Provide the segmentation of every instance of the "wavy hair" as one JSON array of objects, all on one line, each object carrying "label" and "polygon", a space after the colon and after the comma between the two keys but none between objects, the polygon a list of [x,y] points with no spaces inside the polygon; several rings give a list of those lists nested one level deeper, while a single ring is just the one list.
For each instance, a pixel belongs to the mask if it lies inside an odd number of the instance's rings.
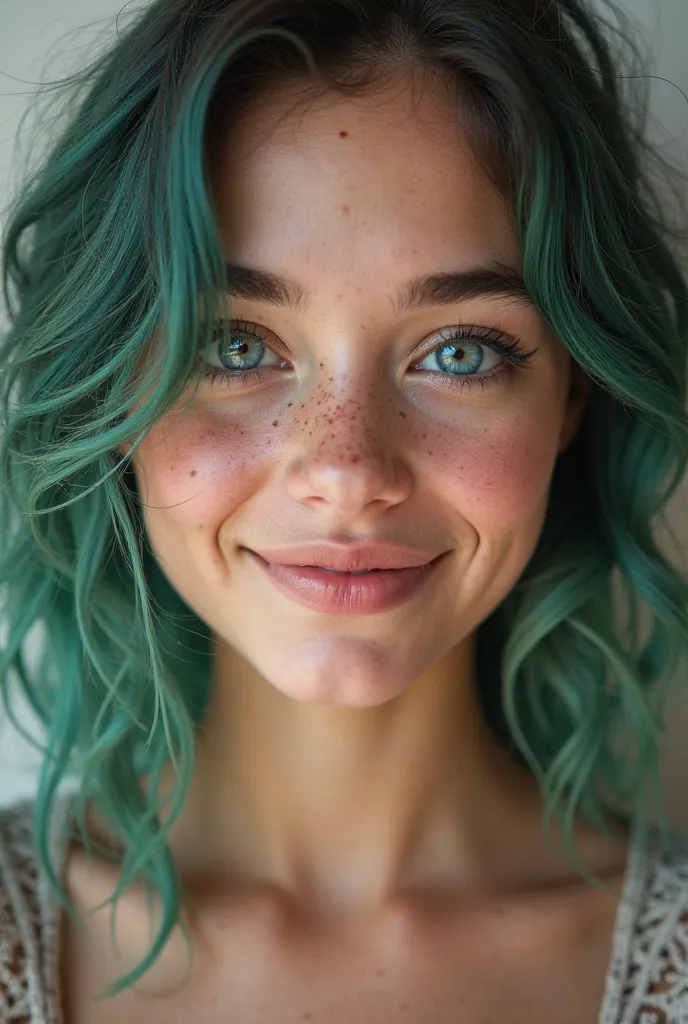
[{"label": "wavy hair", "polygon": [[[648,810],[659,810],[666,841],[658,773],[664,699],[681,665],[688,663],[688,584],[652,534],[684,475],[688,458],[687,372],[688,284],[679,253],[687,240],[649,168],[655,165],[675,188],[677,173],[646,138],[647,95],[622,91],[624,62],[644,59],[612,1],[617,27],[585,0],[154,0],[135,13],[126,29],[80,72],[41,88],[59,101],[65,120],[7,209],[2,254],[3,294],[9,317],[0,352],[3,429],[0,450],[0,581],[6,630],[0,653],[0,691],[12,722],[12,695],[22,693],[46,730],[33,815],[37,851],[54,893],[71,916],[77,916],[50,861],[49,822],[58,788],[68,776],[79,780],[77,821],[86,844],[85,803],[90,797],[122,845],[121,876],[111,904],[136,876],[158,891],[165,909],[148,957],[101,994],[104,999],[134,983],[156,959],[179,918],[184,891],[166,839],[184,803],[193,769],[195,728],[202,720],[211,682],[210,632],[169,583],[149,548],[130,458],[150,427],[200,380],[198,352],[208,355],[213,326],[198,310],[215,308],[226,287],[209,174],[218,119],[238,114],[259,90],[288,79],[352,95],[375,87],[391,72],[410,67],[440,71],[454,87],[472,146],[486,176],[508,201],[522,243],[524,280],[542,316],[593,383],[577,439],[556,463],[544,527],[534,554],[511,592],[477,632],[481,707],[502,744],[537,777],[543,797],[543,824],[556,813],[570,854],[591,882],[609,888],[582,867],[570,835],[575,813],[601,831],[640,794],[639,828],[648,829]],[[176,785],[163,801],[158,783],[167,763],[175,766]],[[26,642],[38,629],[41,643],[29,660]]]}]

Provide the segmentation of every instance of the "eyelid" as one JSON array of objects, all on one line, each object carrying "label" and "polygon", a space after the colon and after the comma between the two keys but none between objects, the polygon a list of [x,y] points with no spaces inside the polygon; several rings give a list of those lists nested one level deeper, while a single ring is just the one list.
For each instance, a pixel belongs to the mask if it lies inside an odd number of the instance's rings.
[{"label": "eyelid", "polygon": [[[455,341],[463,330],[467,332],[464,340],[485,344],[489,341],[494,343],[504,339],[510,345],[518,344],[519,339],[496,327],[489,327],[458,321],[457,323],[434,330],[425,336],[412,351],[409,358],[414,359],[432,350],[442,342],[449,344]],[[275,332],[254,321],[240,320],[236,318],[216,318],[213,322],[213,341],[219,340],[214,336],[214,331],[221,323],[227,323],[230,329],[237,329],[251,336],[258,338],[274,351],[276,347],[287,350],[286,346]],[[277,344],[269,344],[269,338],[274,339]]]},{"label": "eyelid", "polygon": [[262,342],[266,350],[273,354],[281,366],[291,361],[283,354],[286,349],[278,335],[269,329],[253,321],[246,321],[233,318],[216,318],[212,324],[212,329],[208,352],[208,357],[215,352],[217,343],[223,340],[223,336],[221,328],[222,324],[227,324],[229,335],[235,329]]},{"label": "eyelid", "polygon": [[519,339],[496,327],[490,327],[468,323],[458,322],[458,323],[438,329],[425,336],[411,354],[410,358],[412,362],[416,362],[435,350],[443,344],[454,344],[461,340],[471,343],[482,345],[486,347],[495,346],[495,351],[499,349],[500,342],[509,349],[519,344]]},{"label": "eyelid", "polygon": [[[527,352],[522,350],[520,338],[510,335],[497,327],[458,322],[435,330],[426,335],[411,353],[409,369],[418,369],[417,364],[443,345],[456,345],[462,341],[488,349],[500,355],[513,368],[524,365],[538,351],[537,347]],[[286,347],[273,331],[253,321],[246,321],[233,318],[218,318],[213,322],[209,353],[225,333],[221,330],[217,338],[217,328],[225,325],[229,327],[228,334],[233,329],[259,340],[282,369],[291,365],[291,359],[280,354],[278,350]],[[227,371],[228,377],[232,372],[249,374],[257,371],[251,368],[244,371]],[[466,375],[464,379],[481,379],[476,375]],[[263,366],[259,369],[275,368],[274,364]],[[218,371],[227,369],[221,366],[211,367]],[[436,371],[423,370],[426,374]],[[270,343],[269,339],[274,339],[274,343]]]},{"label": "eyelid", "polygon": [[[509,379],[513,374],[528,368],[529,361],[539,349],[523,351],[521,338],[508,335],[498,328],[487,328],[483,326],[460,324],[450,329],[444,328],[426,337],[409,368],[412,378],[421,379],[428,378],[441,386],[471,390],[474,385],[483,388]],[[502,357],[502,368],[490,368],[482,374],[453,374],[422,367],[420,363],[446,345],[456,347],[463,342],[473,344]]]},{"label": "eyelid", "polygon": [[253,321],[248,321],[238,320],[234,318],[217,318],[212,323],[211,344],[216,342],[222,338],[222,334],[221,327],[226,323],[229,335],[234,330],[238,330],[267,344],[268,336],[272,336],[279,341],[276,335],[269,329]]},{"label": "eyelid", "polygon": [[[426,360],[438,355],[441,350],[446,347],[453,348],[459,347],[460,342],[455,342],[451,344],[441,342],[431,347],[428,351],[416,358],[409,369],[427,372],[442,373],[441,369],[430,367],[423,367],[422,365]],[[490,345],[478,343],[475,343],[487,353],[488,362],[490,357],[495,357],[497,361],[494,366],[486,368],[482,366],[480,374],[471,374],[476,377],[494,372],[507,362],[507,358]]]}]

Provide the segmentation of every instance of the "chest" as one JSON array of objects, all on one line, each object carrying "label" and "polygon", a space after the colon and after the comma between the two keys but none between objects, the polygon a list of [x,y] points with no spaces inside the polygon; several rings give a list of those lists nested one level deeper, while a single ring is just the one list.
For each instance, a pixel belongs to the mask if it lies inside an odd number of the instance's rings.
[{"label": "chest", "polygon": [[406,921],[388,924],[384,935],[355,933],[347,937],[319,934],[276,935],[261,919],[229,923],[221,946],[197,947],[192,962],[179,935],[170,942],[157,963],[133,988],[99,1004],[93,1001],[104,987],[138,963],[148,948],[136,942],[125,947],[119,961],[101,945],[101,937],[79,931],[72,922],[64,922],[62,981],[65,1024],[168,1024],[191,1021],[195,1024],[295,1024],[299,1022],[390,1024],[505,1024],[598,1024],[611,955],[616,907],[610,900],[572,919],[536,921],[526,913],[519,922],[512,915],[463,918],[449,925],[410,928]]}]

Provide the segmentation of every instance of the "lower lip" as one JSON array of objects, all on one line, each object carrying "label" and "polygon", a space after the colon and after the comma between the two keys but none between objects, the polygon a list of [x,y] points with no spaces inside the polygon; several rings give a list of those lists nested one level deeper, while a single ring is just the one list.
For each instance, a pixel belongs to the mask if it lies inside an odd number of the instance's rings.
[{"label": "lower lip", "polygon": [[439,563],[444,561],[444,554],[424,566],[393,570],[377,570],[361,575],[329,572],[319,567],[287,565],[268,562],[250,549],[245,549],[262,572],[269,578],[279,591],[300,605],[323,612],[358,615],[372,614],[393,609],[403,604],[417,594],[437,571]]}]

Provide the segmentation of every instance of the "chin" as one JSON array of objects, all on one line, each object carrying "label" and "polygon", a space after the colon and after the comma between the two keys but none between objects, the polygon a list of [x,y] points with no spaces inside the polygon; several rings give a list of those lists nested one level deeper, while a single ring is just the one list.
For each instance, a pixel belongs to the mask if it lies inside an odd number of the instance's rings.
[{"label": "chin", "polygon": [[287,696],[298,702],[348,707],[369,707],[379,705],[396,697],[410,686],[415,676],[410,676],[408,659],[405,664],[397,652],[384,652],[372,641],[338,639],[333,642],[331,638],[326,641],[313,641],[304,649],[285,654],[278,665],[261,665],[254,661],[254,665],[270,684]]}]

